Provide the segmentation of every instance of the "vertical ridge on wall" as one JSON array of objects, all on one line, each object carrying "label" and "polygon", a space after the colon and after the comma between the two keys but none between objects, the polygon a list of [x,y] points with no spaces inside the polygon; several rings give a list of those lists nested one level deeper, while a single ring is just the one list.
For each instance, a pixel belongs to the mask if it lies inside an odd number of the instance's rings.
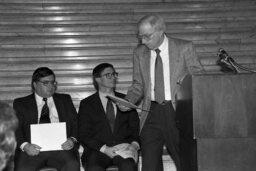
[{"label": "vertical ridge on wall", "polygon": [[136,23],[143,15],[154,13],[163,16],[167,23],[167,33],[177,38],[192,40],[195,44],[198,55],[205,69],[209,72],[220,72],[220,68],[216,65],[217,55],[217,50],[221,47],[225,49],[235,58],[238,63],[255,68],[256,42],[255,38],[256,22],[256,2],[252,0],[209,0],[205,1],[201,0],[167,0],[163,3],[159,0],[142,0],[138,1],[132,0],[121,1],[115,0],[75,0],[71,1],[65,0],[0,0],[0,100],[7,100],[11,103],[14,98],[26,95],[30,92],[30,82],[32,73],[37,67],[47,66],[55,71],[59,84],[58,91],[71,94],[77,108],[79,101],[94,92],[91,77],[92,68],[100,62],[107,62],[112,63],[120,74],[117,90],[125,93],[131,82],[132,76],[132,56],[133,48],[137,45],[136,32]]}]

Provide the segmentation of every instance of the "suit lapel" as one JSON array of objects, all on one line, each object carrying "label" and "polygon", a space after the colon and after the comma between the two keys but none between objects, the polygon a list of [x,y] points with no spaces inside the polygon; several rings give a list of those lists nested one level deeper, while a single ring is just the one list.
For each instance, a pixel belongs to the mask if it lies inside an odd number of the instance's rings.
[{"label": "suit lapel", "polygon": [[103,117],[107,126],[111,132],[111,128],[109,124],[108,119],[106,115],[106,113],[101,101],[99,95],[99,93],[97,92],[94,97],[94,99],[95,103],[93,105],[95,110],[95,114],[97,114],[102,115],[98,117]]},{"label": "suit lapel", "polygon": [[169,38],[168,37],[169,45],[169,58],[170,74],[170,82],[171,88],[171,92],[172,94],[175,87],[172,86],[175,86],[175,82],[174,84],[173,80],[175,77],[177,69],[176,68],[177,65],[175,63],[177,62],[175,61],[178,55],[178,53],[177,55],[178,50],[174,50],[172,49],[177,49],[177,48],[173,40]]},{"label": "suit lapel", "polygon": [[39,110],[38,112],[37,105],[35,97],[35,94],[32,94],[30,97],[29,101],[28,105],[29,103],[30,113],[30,117],[32,121],[33,124],[37,124],[38,122]]},{"label": "suit lapel", "polygon": [[63,105],[63,104],[56,94],[53,95],[53,100],[58,114],[59,120],[59,122],[63,122],[65,117],[63,115],[65,111],[64,112],[65,108]]},{"label": "suit lapel", "polygon": [[96,113],[100,113],[105,116],[106,120],[107,120],[107,119],[104,107],[103,106],[99,96],[99,93],[97,92],[94,97],[94,102],[95,100],[94,107],[96,111],[97,109]]},{"label": "suit lapel", "polygon": [[[145,83],[149,83],[151,82],[150,75],[150,64],[151,54],[149,49],[147,48],[146,48],[143,55],[141,62],[141,65],[140,63],[142,70],[144,76],[142,78],[146,79],[144,81]],[[145,84],[146,90],[149,90],[149,92],[151,88],[151,84]],[[151,94],[152,93],[147,94],[150,96]]]},{"label": "suit lapel", "polygon": [[175,45],[173,41],[170,39],[168,39],[169,43],[169,59],[170,71],[170,75],[172,75],[174,73],[175,69],[175,56],[177,56],[177,51],[171,50],[174,49],[175,49]]},{"label": "suit lapel", "polygon": [[[120,119],[122,116],[122,114],[118,107],[116,105],[116,115],[114,127],[114,133],[115,133],[117,129],[118,131],[119,125],[121,120]],[[115,96],[116,96],[120,98],[123,98],[121,97],[115,92]]]}]

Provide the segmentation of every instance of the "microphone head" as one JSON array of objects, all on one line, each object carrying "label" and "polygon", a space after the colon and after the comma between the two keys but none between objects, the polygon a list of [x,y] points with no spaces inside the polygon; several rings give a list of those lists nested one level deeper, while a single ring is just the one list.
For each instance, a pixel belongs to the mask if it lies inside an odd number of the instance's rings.
[{"label": "microphone head", "polygon": [[219,52],[223,54],[227,54],[227,53],[222,47],[221,49],[220,47]]},{"label": "microphone head", "polygon": [[223,48],[219,48],[219,52],[221,52],[225,50]]},{"label": "microphone head", "polygon": [[224,59],[222,58],[228,58],[229,56],[227,52],[222,48],[221,47],[218,51],[218,54],[217,54],[220,58]]}]

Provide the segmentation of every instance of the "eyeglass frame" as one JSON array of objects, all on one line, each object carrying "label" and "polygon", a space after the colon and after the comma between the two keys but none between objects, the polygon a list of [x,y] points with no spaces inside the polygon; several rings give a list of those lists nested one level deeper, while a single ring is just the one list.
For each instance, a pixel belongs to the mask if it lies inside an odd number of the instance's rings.
[{"label": "eyeglass frame", "polygon": [[137,37],[139,40],[143,40],[143,39],[147,41],[150,41],[153,37],[156,32],[159,32],[156,30],[150,34],[139,35],[139,34],[138,32]]},{"label": "eyeglass frame", "polygon": [[114,72],[112,73],[108,73],[100,75],[100,77],[103,77],[104,76],[108,79],[110,79],[114,77],[114,78],[118,78],[118,72]]},{"label": "eyeglass frame", "polygon": [[42,81],[38,80],[37,82],[39,82],[43,84],[45,86],[49,86],[49,85],[53,86],[57,86],[58,82],[56,81]]}]

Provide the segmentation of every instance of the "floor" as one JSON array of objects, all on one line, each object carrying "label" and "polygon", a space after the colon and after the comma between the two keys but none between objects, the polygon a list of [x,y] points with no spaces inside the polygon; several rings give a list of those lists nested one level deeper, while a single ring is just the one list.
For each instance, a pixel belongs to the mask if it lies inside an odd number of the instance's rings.
[{"label": "floor", "polygon": [[[164,157],[163,155],[164,170],[165,171],[176,171],[176,168],[171,158],[167,155],[165,155]],[[141,171],[141,163],[140,161],[139,164],[139,171]],[[84,171],[83,167],[82,169],[81,167],[81,171]],[[140,160],[141,161],[141,157]]]}]

